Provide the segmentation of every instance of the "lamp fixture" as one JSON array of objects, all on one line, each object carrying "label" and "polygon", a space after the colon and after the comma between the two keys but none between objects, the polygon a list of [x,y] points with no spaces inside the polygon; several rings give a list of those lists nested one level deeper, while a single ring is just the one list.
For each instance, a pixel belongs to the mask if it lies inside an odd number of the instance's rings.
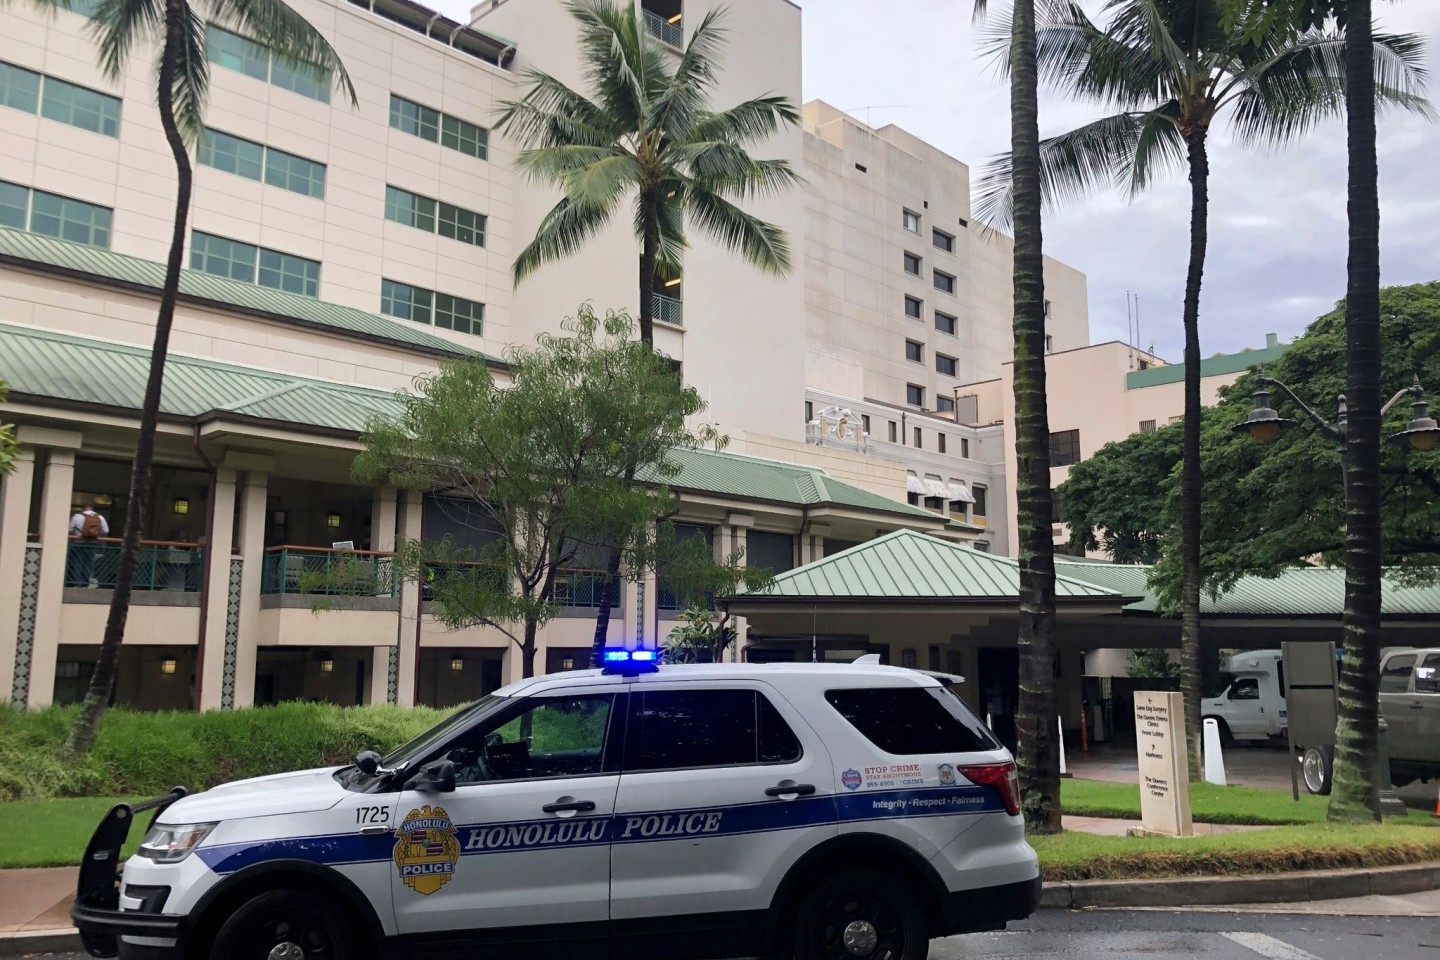
[{"label": "lamp fixture", "polygon": [[676,286],[682,283],[682,278],[677,277],[664,281],[664,287],[668,288]]},{"label": "lamp fixture", "polygon": [[1428,412],[1428,404],[1424,398],[1421,386],[1417,378],[1411,389],[1416,398],[1412,405],[1412,416],[1405,430],[1393,435],[1390,439],[1403,443],[1408,443],[1412,449],[1423,452],[1434,450],[1440,440],[1440,425]]},{"label": "lamp fixture", "polygon": [[320,672],[326,674],[333,673],[335,664],[335,660],[327,658],[320,660],[319,665]]},{"label": "lamp fixture", "polygon": [[188,499],[184,498],[176,498],[173,503],[173,513],[176,515],[188,515],[190,504]]},{"label": "lamp fixture", "polygon": [[450,667],[453,672],[462,672],[464,668],[464,659],[460,656],[454,656],[450,662]]},{"label": "lamp fixture", "polygon": [[341,514],[334,512],[327,514],[325,522],[328,529],[339,529],[341,522]]},{"label": "lamp fixture", "polygon": [[160,668],[163,675],[172,675],[176,673],[177,667],[177,660],[174,658],[166,658],[161,661]]},{"label": "lamp fixture", "polygon": [[677,13],[669,18],[668,18],[667,22],[671,24],[676,24],[680,22],[682,18],[683,14],[681,13]]},{"label": "lamp fixture", "polygon": [[1294,425],[1296,421],[1286,418],[1280,417],[1277,411],[1270,406],[1270,392],[1262,386],[1254,392],[1254,407],[1245,419],[1231,428],[1236,432],[1247,433],[1254,439],[1263,443],[1269,443],[1277,439],[1283,429]]}]

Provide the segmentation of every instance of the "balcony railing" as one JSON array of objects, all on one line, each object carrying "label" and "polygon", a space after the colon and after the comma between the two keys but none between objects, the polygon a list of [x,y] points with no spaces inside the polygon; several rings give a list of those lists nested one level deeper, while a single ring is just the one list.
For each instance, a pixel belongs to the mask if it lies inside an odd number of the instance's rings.
[{"label": "balcony railing", "polygon": [[[554,599],[557,604],[563,607],[586,608],[598,608],[601,604],[605,585],[608,578],[604,571],[583,569],[562,570],[555,583]],[[618,606],[619,597],[617,596],[614,604]]]},{"label": "balcony railing", "polygon": [[[203,573],[203,549],[198,543],[142,540],[132,589],[139,591],[163,591],[196,592],[200,590]],[[72,587],[88,587],[100,589],[114,589],[120,563],[121,541],[116,538],[74,539],[69,541],[66,562],[66,585]]]},{"label": "balcony railing", "polygon": [[262,571],[261,593],[271,595],[303,594],[329,596],[392,597],[397,594],[391,554],[368,551],[342,551],[325,548],[286,545],[266,549]]},{"label": "balcony railing", "polygon": [[672,23],[665,18],[647,9],[644,13],[645,23],[648,31],[653,37],[670,46],[677,48],[683,48],[683,26],[680,22]]},{"label": "balcony railing", "polygon": [[678,299],[663,295],[655,292],[652,296],[652,308],[653,320],[678,326],[683,325],[683,303]]}]

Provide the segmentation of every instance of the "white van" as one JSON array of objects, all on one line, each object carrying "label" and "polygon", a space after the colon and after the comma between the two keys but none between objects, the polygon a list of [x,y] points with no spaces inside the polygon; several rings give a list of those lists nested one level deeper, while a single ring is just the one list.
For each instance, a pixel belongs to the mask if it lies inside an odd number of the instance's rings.
[{"label": "white van", "polygon": [[1222,664],[1224,686],[1219,693],[1202,701],[1202,717],[1218,720],[1222,740],[1252,740],[1261,741],[1286,735],[1288,723],[1285,695],[1286,691],[1282,653],[1277,649],[1245,652],[1229,657]]}]

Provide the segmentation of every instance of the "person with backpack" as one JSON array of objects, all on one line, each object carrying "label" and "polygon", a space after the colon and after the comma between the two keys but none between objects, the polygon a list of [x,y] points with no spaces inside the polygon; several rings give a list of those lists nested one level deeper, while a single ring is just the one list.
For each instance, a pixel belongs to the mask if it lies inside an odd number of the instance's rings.
[{"label": "person with backpack", "polygon": [[99,545],[97,541],[110,533],[107,520],[94,509],[93,503],[86,502],[71,518],[69,528],[71,539],[79,541],[71,544],[68,552],[66,586],[95,586],[94,567]]}]

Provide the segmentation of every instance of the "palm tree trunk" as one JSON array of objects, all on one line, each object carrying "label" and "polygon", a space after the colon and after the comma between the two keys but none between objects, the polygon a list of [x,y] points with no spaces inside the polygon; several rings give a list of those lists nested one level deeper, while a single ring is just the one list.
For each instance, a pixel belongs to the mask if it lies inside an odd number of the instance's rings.
[{"label": "palm tree trunk", "polygon": [[1378,679],[1381,608],[1380,439],[1379,216],[1378,202],[1373,48],[1370,0],[1348,0],[1345,44],[1347,105],[1349,253],[1346,310],[1348,411],[1344,459],[1346,510],[1345,570],[1346,588],[1332,792],[1328,810],[1329,820],[1380,820],[1380,771],[1378,761]]},{"label": "palm tree trunk", "polygon": [[1208,160],[1205,127],[1185,131],[1192,198],[1189,260],[1183,309],[1184,345],[1184,408],[1181,483],[1181,543],[1182,567],[1181,614],[1181,684],[1185,713],[1184,718],[1191,780],[1201,779],[1201,626],[1200,622],[1202,489],[1200,457],[1201,409],[1201,355],[1198,330],[1199,304],[1208,237]]},{"label": "palm tree trunk", "polygon": [[62,751],[66,757],[86,753],[95,740],[100,720],[112,696],[129,609],[146,510],[165,367],[183,257],[185,233],[192,186],[192,171],[185,144],[175,121],[173,88],[185,24],[185,10],[181,0],[166,0],[165,38],[158,78],[157,100],[163,129],[177,167],[177,189],[174,222],[135,451],[122,537],[120,558],[99,657],[80,713]]},{"label": "palm tree trunk", "polygon": [[1061,829],[1059,751],[1056,734],[1056,638],[1054,549],[1044,342],[1045,330],[1035,17],[1035,0],[1015,0],[1010,54],[1014,230],[1014,396],[1016,412],[1017,500],[1019,551],[1019,694],[1017,706],[1017,763],[1026,828],[1035,833],[1058,833]]}]

